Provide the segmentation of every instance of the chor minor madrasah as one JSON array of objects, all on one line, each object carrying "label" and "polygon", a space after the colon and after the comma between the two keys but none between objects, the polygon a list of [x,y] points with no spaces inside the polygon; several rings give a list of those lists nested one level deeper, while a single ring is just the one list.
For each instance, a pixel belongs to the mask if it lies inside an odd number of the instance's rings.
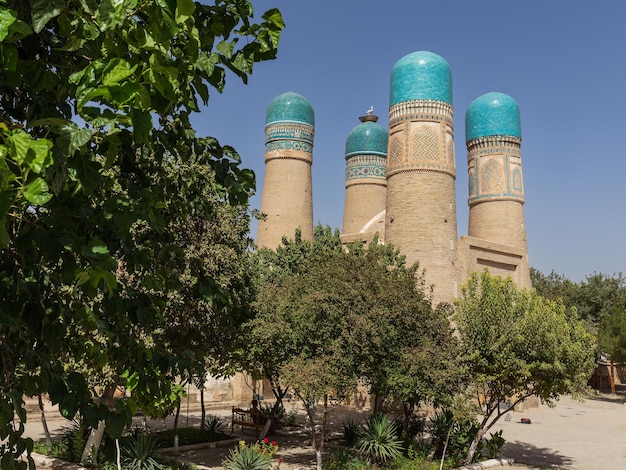
[{"label": "chor minor madrasah", "polygon": [[[519,287],[531,288],[524,213],[524,191],[521,158],[521,129],[519,107],[514,99],[502,93],[488,93],[474,100],[465,113],[465,137],[467,153],[469,223],[467,236],[458,237],[455,192],[456,164],[455,160],[451,71],[448,62],[432,52],[418,51],[401,58],[391,70],[388,130],[376,123],[377,117],[369,112],[347,136],[345,148],[345,181],[346,191],[341,238],[345,244],[358,240],[368,243],[377,233],[381,243],[391,243],[406,255],[408,264],[418,261],[425,270],[426,283],[434,286],[433,305],[450,301],[460,294],[460,286],[472,272],[487,269],[493,274],[511,277]],[[265,158],[266,168],[260,209],[267,217],[259,223],[257,246],[274,249],[280,245],[283,236],[293,237],[296,228],[300,227],[304,239],[313,239],[313,212],[311,170],[314,144],[314,111],[310,103],[300,95],[289,91],[273,99],[267,107],[265,129]]]}]

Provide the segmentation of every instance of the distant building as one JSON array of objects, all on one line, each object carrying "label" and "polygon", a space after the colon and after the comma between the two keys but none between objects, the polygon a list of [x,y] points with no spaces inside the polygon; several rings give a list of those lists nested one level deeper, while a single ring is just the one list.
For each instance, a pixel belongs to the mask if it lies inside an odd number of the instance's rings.
[{"label": "distant building", "polygon": [[[377,233],[381,243],[392,243],[407,256],[408,263],[418,262],[426,271],[426,283],[434,286],[433,303],[450,302],[461,293],[459,287],[473,271],[481,271],[486,268],[495,275],[510,276],[519,287],[531,288],[524,214],[524,192],[520,149],[521,131],[519,107],[513,98],[501,93],[488,93],[473,101],[466,112],[466,144],[468,152],[468,204],[470,208],[468,234],[458,239],[455,189],[456,167],[454,148],[452,85],[450,66],[441,56],[420,50],[401,58],[391,71],[389,130],[382,128],[370,111],[348,135],[345,148],[346,168],[346,193],[341,241],[348,243],[357,240],[369,243]],[[260,210],[268,216],[259,225],[257,244],[261,247],[276,248],[284,235],[290,238],[299,227],[305,239],[311,239],[313,231],[311,173],[314,126],[313,109],[306,99],[290,91],[274,99],[268,107],[266,118],[266,171]]]}]

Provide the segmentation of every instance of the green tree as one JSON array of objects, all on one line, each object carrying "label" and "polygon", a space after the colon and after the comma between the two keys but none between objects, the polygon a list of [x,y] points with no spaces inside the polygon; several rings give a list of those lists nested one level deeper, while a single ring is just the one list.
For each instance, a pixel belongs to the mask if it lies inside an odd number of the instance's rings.
[{"label": "green tree", "polygon": [[532,285],[539,295],[550,300],[561,300],[567,308],[574,305],[573,299],[579,285],[570,280],[563,275],[557,273],[553,270],[547,276],[537,269],[531,267],[530,272]]},{"label": "green tree", "polygon": [[615,391],[614,362],[621,363],[626,362],[626,310],[617,310],[612,313],[605,316],[599,326],[597,336],[599,349],[602,353],[607,355],[610,361],[610,370],[611,390],[614,395]]},{"label": "green tree", "polygon": [[417,263],[407,267],[403,256],[391,245],[379,245],[375,238],[366,251],[352,248],[352,264],[355,270],[350,294],[361,302],[359,312],[354,315],[351,337],[358,377],[375,397],[375,412],[382,412],[385,402],[400,401],[403,405],[405,415],[404,430],[408,427],[409,420],[416,407],[426,403],[442,404],[457,391],[460,383],[456,365],[457,341],[450,326],[449,312],[445,307],[434,311],[425,284],[424,277]]},{"label": "green tree", "polygon": [[[197,137],[188,118],[209,100],[209,89],[223,90],[228,70],[246,82],[255,62],[274,58],[283,23],[279,11],[270,9],[255,24],[251,2],[242,0],[219,0],[210,6],[187,0],[0,0],[0,255],[0,351],[3,380],[0,389],[0,450],[3,468],[16,467],[15,458],[33,443],[21,438],[24,425],[15,426],[14,414],[26,421],[21,396],[47,392],[68,418],[79,411],[91,426],[106,418],[111,433],[118,434],[130,421],[133,409],[173,395],[172,377],[190,363],[179,345],[157,343],[156,336],[167,327],[167,308],[174,312],[178,294],[207,302],[210,311],[226,322],[225,310],[239,303],[236,286],[217,278],[215,269],[185,271],[182,267],[210,255],[190,257],[174,232],[175,227],[207,229],[228,205],[245,206],[255,183],[252,172],[242,169],[235,150],[207,137]],[[114,410],[105,405],[119,381],[133,390],[133,398]],[[168,179],[182,164],[206,166],[207,172]],[[217,338],[211,346],[216,351],[224,338]],[[241,250],[240,241],[231,248]],[[95,393],[104,401],[92,400]]]},{"label": "green tree", "polygon": [[320,468],[327,417],[331,410],[330,397],[340,399],[352,395],[358,383],[369,385],[370,392],[377,395],[379,406],[386,399],[402,399],[411,411],[418,403],[442,398],[442,389],[448,391],[453,388],[448,381],[452,376],[450,364],[454,363],[454,353],[450,354],[454,341],[447,317],[442,311],[434,313],[429,299],[423,289],[423,277],[417,274],[418,266],[406,267],[404,257],[390,245],[382,246],[375,240],[366,248],[358,244],[343,248],[338,233],[327,227],[317,226],[313,243],[300,240],[298,232],[294,241],[285,240],[276,252],[259,250],[261,280],[256,304],[257,316],[246,325],[250,335],[249,361],[260,366],[275,386],[292,387],[303,402],[312,427],[312,438]]},{"label": "green tree", "polygon": [[553,271],[547,276],[531,267],[531,278],[533,286],[542,297],[553,300],[561,299],[567,310],[573,312],[586,322],[590,331],[595,333],[604,317],[617,310],[626,310],[626,280],[620,272],[611,276],[600,273],[594,273],[587,276],[584,282],[574,283],[562,275],[558,274]]},{"label": "green tree", "polygon": [[598,344],[601,351],[609,355],[613,361],[620,362],[626,362],[626,311],[615,311],[612,314],[605,316],[599,328],[598,335]]},{"label": "green tree", "polygon": [[480,429],[468,450],[467,461],[471,462],[478,444],[486,432],[507,412],[530,396],[536,396],[545,403],[552,404],[563,394],[573,394],[579,392],[585,387],[594,367],[595,342],[593,336],[586,332],[583,324],[571,315],[567,314],[562,303],[543,298],[534,291],[519,290],[510,278],[493,277],[486,271],[479,274],[473,274],[463,288],[461,297],[457,300],[455,320],[458,326],[461,343],[461,359],[466,368],[468,378],[477,395],[483,417],[480,423]]},{"label": "green tree", "polygon": [[616,311],[622,311],[626,310],[626,280],[621,273],[610,276],[599,273],[595,273],[586,277],[585,281],[581,282],[576,290],[572,300],[573,305],[576,307],[579,317],[588,323],[591,330],[595,332],[602,321],[604,317]]}]

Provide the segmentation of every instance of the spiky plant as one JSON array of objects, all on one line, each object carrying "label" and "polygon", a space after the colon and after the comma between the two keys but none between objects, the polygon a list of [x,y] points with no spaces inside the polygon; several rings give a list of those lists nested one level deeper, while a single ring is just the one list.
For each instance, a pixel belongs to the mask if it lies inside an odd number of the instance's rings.
[{"label": "spiky plant", "polygon": [[367,421],[363,428],[363,433],[358,441],[357,448],[364,456],[373,461],[383,463],[396,459],[402,455],[402,442],[398,434],[395,423],[389,420],[384,414],[378,413],[369,416]]},{"label": "spiky plant", "polygon": [[259,453],[258,449],[246,446],[245,443],[238,445],[240,446],[230,451],[229,457],[222,462],[222,464],[225,470],[268,470],[271,465],[271,460],[269,456]]},{"label": "spiky plant", "polygon": [[158,445],[155,439],[147,433],[140,433],[130,439],[130,442],[123,447],[123,460],[125,469],[134,470],[164,470],[167,468],[157,461],[155,457],[158,450]]}]

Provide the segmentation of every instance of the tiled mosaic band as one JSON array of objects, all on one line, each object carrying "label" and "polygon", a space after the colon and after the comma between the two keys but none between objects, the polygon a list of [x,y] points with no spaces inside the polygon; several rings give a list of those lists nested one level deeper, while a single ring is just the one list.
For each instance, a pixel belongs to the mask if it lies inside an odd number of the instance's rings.
[{"label": "tiled mosaic band", "polygon": [[314,133],[314,127],[309,125],[300,123],[279,122],[281,123],[269,124],[265,127],[266,138],[265,145],[265,161],[277,158],[294,158],[303,159],[310,162],[312,161],[312,156]]},{"label": "tiled mosaic band", "polygon": [[378,155],[368,154],[354,155],[346,160],[346,172],[345,176],[346,186],[359,183],[376,183],[386,185],[386,157]]},{"label": "tiled mosaic band", "polygon": [[387,175],[391,176],[396,173],[410,171],[429,171],[442,172],[456,177],[454,150],[453,125],[452,117],[453,107],[449,104],[444,102],[431,100],[417,100],[400,103],[390,108],[390,130],[387,169]]},{"label": "tiled mosaic band", "polygon": [[513,200],[525,203],[521,158],[521,139],[513,136],[488,136],[474,139],[467,143],[468,153],[468,202],[470,206],[486,200]]}]

